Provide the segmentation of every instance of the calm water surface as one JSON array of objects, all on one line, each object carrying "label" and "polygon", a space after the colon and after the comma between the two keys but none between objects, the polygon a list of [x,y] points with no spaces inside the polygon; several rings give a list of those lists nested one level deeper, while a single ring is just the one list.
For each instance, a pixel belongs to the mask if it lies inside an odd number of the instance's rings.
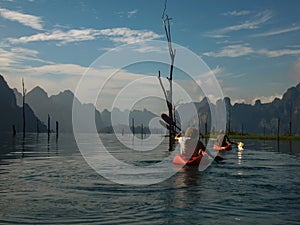
[{"label": "calm water surface", "polygon": [[[57,141],[54,135],[48,140],[47,135],[28,134],[24,141],[19,137],[14,138],[4,135],[0,136],[0,213],[0,224],[7,224],[300,224],[300,218],[300,157],[300,142],[281,141],[278,146],[276,141],[245,140],[246,148],[243,152],[232,150],[226,154],[226,158],[221,164],[213,163],[207,170],[200,172],[194,169],[182,170],[163,182],[157,184],[145,186],[128,186],[115,184],[105,179],[88,166],[71,135],[61,135]],[[144,163],[152,163],[168,155],[167,148],[167,142],[163,142],[155,151],[145,152],[146,159],[139,153],[140,161]],[[120,146],[109,134],[104,137],[109,142],[110,151],[122,158]],[[133,159],[138,162],[139,158]]]}]

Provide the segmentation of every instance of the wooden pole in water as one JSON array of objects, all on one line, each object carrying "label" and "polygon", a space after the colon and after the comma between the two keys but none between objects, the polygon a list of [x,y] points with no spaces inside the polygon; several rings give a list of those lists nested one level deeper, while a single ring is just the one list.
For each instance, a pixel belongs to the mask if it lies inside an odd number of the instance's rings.
[{"label": "wooden pole in water", "polygon": [[243,136],[244,135],[244,131],[243,124],[242,122],[241,129],[241,135]]},{"label": "wooden pole in water", "polygon": [[50,135],[50,115],[48,113],[48,138]]},{"label": "wooden pole in water", "polygon": [[279,140],[280,132],[280,118],[278,118],[277,129],[277,140]]},{"label": "wooden pole in water", "polygon": [[135,131],[134,122],[134,118],[132,118],[132,129],[133,137],[135,135]]},{"label": "wooden pole in water", "polygon": [[26,123],[25,120],[25,99],[26,91],[24,83],[24,78],[22,78],[22,92],[23,102],[22,106],[23,104],[23,110],[22,108],[23,114],[23,138],[25,138]]},{"label": "wooden pole in water", "polygon": [[290,115],[289,128],[289,136],[292,136],[292,107],[290,110]]},{"label": "wooden pole in water", "polygon": [[56,138],[58,138],[59,124],[57,120],[56,123]]},{"label": "wooden pole in water", "polygon": [[231,113],[229,109],[228,112],[228,132],[226,133],[230,134],[231,130]]},{"label": "wooden pole in water", "polygon": [[39,121],[37,117],[36,122],[36,131],[38,135],[39,133]]},{"label": "wooden pole in water", "polygon": [[16,135],[16,130],[15,125],[12,125],[13,137],[17,136]]},{"label": "wooden pole in water", "polygon": [[141,139],[143,139],[143,135],[144,131],[143,128],[143,124],[141,124]]}]

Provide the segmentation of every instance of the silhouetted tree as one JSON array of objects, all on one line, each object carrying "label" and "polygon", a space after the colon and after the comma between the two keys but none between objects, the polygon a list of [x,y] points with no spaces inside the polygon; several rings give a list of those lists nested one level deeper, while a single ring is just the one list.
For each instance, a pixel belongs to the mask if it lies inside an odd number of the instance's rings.
[{"label": "silhouetted tree", "polygon": [[22,89],[23,105],[22,103],[23,109],[22,108],[23,112],[23,137],[25,137],[26,122],[25,121],[25,97],[27,89],[26,91],[24,83],[24,78],[22,78]]},{"label": "silhouetted tree", "polygon": [[[170,23],[171,18],[170,18],[165,14],[167,1],[165,1],[165,5],[164,10],[162,16],[163,25],[164,27],[166,36],[168,43],[169,54],[171,59],[169,75],[167,78],[169,82],[169,90],[166,90],[162,84],[160,70],[158,78],[164,94],[168,110],[169,118],[173,121],[175,121],[174,114],[173,109],[174,111],[172,95],[173,95],[173,88],[172,84],[173,76],[173,70],[175,55],[176,51],[172,48],[171,34]],[[170,124],[169,135],[169,151],[173,151],[174,141],[174,132],[172,132],[175,128],[173,124]]]}]

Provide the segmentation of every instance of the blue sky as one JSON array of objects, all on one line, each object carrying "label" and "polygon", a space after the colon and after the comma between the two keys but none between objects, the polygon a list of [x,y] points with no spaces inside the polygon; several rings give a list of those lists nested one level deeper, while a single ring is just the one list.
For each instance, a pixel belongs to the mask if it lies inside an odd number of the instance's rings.
[{"label": "blue sky", "polygon": [[[135,0],[125,1],[118,0],[106,1],[59,1],[55,0],[27,1],[2,1],[0,3],[0,72],[8,82],[11,87],[17,87],[20,91],[21,83],[21,76],[25,78],[26,85],[28,90],[39,85],[51,95],[66,89],[75,90],[80,77],[93,61],[108,50],[123,44],[133,43],[145,40],[165,40],[161,17],[164,6],[164,0],[142,1]],[[187,1],[169,0],[167,6],[167,13],[171,18],[172,40],[176,43],[189,49],[201,57],[215,74],[222,88],[224,95],[230,97],[233,102],[244,102],[251,103],[259,97],[264,102],[272,101],[274,97],[280,97],[286,89],[300,82],[300,2],[296,0],[283,1],[273,0],[251,1],[191,0]],[[138,74],[134,71],[127,71],[127,76],[134,76]],[[147,73],[152,68],[147,68]],[[156,69],[152,73],[158,73]]]}]

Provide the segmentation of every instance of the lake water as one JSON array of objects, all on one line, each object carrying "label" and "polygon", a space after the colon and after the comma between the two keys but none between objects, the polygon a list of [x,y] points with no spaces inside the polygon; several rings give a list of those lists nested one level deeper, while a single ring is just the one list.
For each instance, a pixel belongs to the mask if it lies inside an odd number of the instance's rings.
[{"label": "lake water", "polygon": [[[300,224],[300,141],[280,141],[279,146],[276,141],[245,140],[245,150],[241,152],[234,149],[226,154],[223,162],[218,164],[214,162],[205,170],[200,172],[196,169],[181,170],[166,180],[153,185],[135,186],[116,184],[104,178],[89,166],[79,151],[75,141],[70,135],[60,135],[57,141],[54,134],[49,140],[46,134],[27,134],[25,141],[19,136],[13,138],[8,135],[1,135],[0,146],[0,224],[6,224],[223,224]],[[130,161],[130,150],[123,154],[124,149],[109,135],[103,135],[111,152],[115,157],[126,161],[126,156],[132,164],[151,165],[157,163],[160,159],[169,155],[166,140],[153,151],[145,151],[136,155]],[[170,162],[168,165],[171,170],[176,167]],[[106,170],[114,169],[106,165]],[[136,141],[134,145],[139,146],[140,142]],[[148,180],[147,176],[138,179]]]}]

